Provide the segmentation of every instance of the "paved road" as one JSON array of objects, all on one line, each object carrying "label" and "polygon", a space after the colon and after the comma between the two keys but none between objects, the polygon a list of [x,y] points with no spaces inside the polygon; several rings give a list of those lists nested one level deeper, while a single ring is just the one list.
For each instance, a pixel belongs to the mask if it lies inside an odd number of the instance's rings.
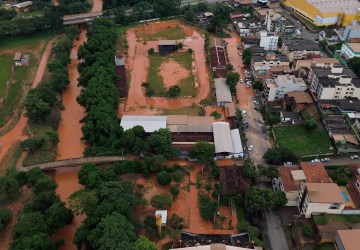
[{"label": "paved road", "polygon": [[264,212],[265,228],[266,226],[267,237],[269,240],[271,245],[271,249],[274,250],[289,250],[284,231],[282,225],[282,223],[277,211],[276,211],[270,210],[272,211],[268,211]]},{"label": "paved road", "polygon": [[330,157],[330,162],[324,162],[324,164],[328,166],[331,165],[344,165],[353,164],[355,163],[360,164],[360,159],[355,160],[351,160],[350,157],[345,157],[347,158],[337,158],[331,159]]}]

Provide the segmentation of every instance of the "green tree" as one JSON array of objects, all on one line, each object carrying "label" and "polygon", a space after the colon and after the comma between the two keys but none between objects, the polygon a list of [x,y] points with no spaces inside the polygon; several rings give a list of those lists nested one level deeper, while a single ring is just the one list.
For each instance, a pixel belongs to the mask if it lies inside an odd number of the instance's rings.
[{"label": "green tree", "polygon": [[347,62],[347,64],[356,74],[360,75],[360,57],[352,57],[354,58],[350,58]]},{"label": "green tree", "polygon": [[249,66],[251,65],[251,57],[245,57],[243,61],[243,64],[248,67]]},{"label": "green tree", "polygon": [[317,123],[316,120],[312,119],[309,119],[305,121],[304,126],[307,130],[311,130],[316,128],[317,127]]},{"label": "green tree", "polygon": [[215,151],[215,147],[214,145],[207,142],[197,142],[189,151],[189,156],[192,158],[198,159],[201,163],[202,162],[208,163],[213,162],[214,158]]},{"label": "green tree", "polygon": [[167,223],[170,228],[175,230],[176,229],[181,229],[179,230],[183,229],[183,223],[184,219],[176,214],[174,214],[169,218]]},{"label": "green tree", "polygon": [[49,229],[46,222],[45,217],[41,212],[31,212],[27,213],[23,213],[20,217],[18,221],[13,230],[13,235],[16,240],[16,238],[25,237],[29,237],[35,234],[42,233],[47,234],[49,231]]},{"label": "green tree", "polygon": [[134,227],[126,218],[126,217],[116,212],[113,212],[102,219],[95,229],[91,231],[87,238],[90,244],[92,249],[106,250],[125,249],[132,249],[133,243],[136,239],[136,236]]},{"label": "green tree", "polygon": [[172,201],[171,197],[167,194],[162,194],[164,195],[154,195],[151,199],[151,205],[156,208],[161,209],[167,209],[171,207]]},{"label": "green tree", "polygon": [[247,211],[252,213],[256,213],[260,211],[265,209],[267,205],[266,202],[266,200],[263,194],[263,190],[261,188],[254,186],[256,187],[251,187],[245,196],[245,207]]},{"label": "green tree", "polygon": [[175,97],[179,96],[181,92],[181,88],[177,85],[173,85],[175,86],[171,86],[166,93],[166,96],[169,97]]},{"label": "green tree", "polygon": [[202,99],[201,101],[200,99],[200,104],[203,108],[207,106],[210,106],[211,105],[211,101],[207,99]]},{"label": "green tree", "polygon": [[149,50],[148,48],[148,53],[149,55],[153,55],[155,52],[154,48],[150,48]]},{"label": "green tree", "polygon": [[19,184],[17,180],[11,176],[9,175],[3,175],[5,176],[0,176],[0,196],[2,196],[4,198],[11,198],[18,194],[19,192]]},{"label": "green tree", "polygon": [[183,48],[183,44],[184,43],[181,42],[177,43],[177,47],[178,49],[182,49]]},{"label": "green tree", "polygon": [[157,247],[155,243],[151,241],[147,238],[143,236],[140,236],[140,238],[136,240],[133,250],[157,250]]},{"label": "green tree", "polygon": [[82,167],[78,173],[79,183],[91,189],[97,187],[101,186],[100,185],[103,181],[103,175],[101,170],[96,164],[92,163],[87,163],[82,166]]},{"label": "green tree", "polygon": [[232,64],[228,63],[226,66],[226,68],[227,70],[232,71],[234,68]]},{"label": "green tree", "polygon": [[160,185],[165,186],[171,183],[172,179],[170,174],[166,171],[162,171],[157,174],[157,180]]},{"label": "green tree", "polygon": [[253,88],[254,90],[263,91],[263,83],[262,82],[258,80],[259,81],[255,81],[254,85],[253,83]]},{"label": "green tree", "polygon": [[96,192],[92,190],[80,190],[75,192],[68,198],[68,199],[69,208],[72,210],[75,215],[84,214],[90,214],[91,210],[93,209],[94,205],[98,203],[98,197]]},{"label": "green tree", "polygon": [[319,47],[323,50],[325,50],[328,45],[327,41],[326,40],[323,40],[319,41]]},{"label": "green tree", "polygon": [[193,11],[189,10],[185,12],[184,15],[185,20],[189,22],[194,22],[195,15]]},{"label": "green tree", "polygon": [[171,157],[175,156],[180,152],[172,146],[172,137],[171,132],[167,129],[159,129],[159,130],[150,135],[147,141],[150,147],[157,154],[162,155],[166,157]]},{"label": "green tree", "polygon": [[248,163],[244,165],[242,171],[244,176],[249,179],[252,179],[256,177],[257,173],[255,166],[251,164]]},{"label": "green tree", "polygon": [[266,173],[266,177],[270,179],[276,178],[279,177],[279,172],[277,167],[271,166],[267,168]]},{"label": "green tree", "polygon": [[38,234],[33,234],[29,236],[25,237],[18,238],[11,242],[10,246],[10,250],[23,250],[27,249],[38,250],[50,250],[57,249],[57,247],[45,233],[36,233]]},{"label": "green tree", "polygon": [[228,73],[226,78],[226,82],[229,87],[232,94],[236,94],[236,88],[238,81],[239,83],[240,76],[239,74],[235,72],[230,72],[232,73]]},{"label": "green tree", "polygon": [[206,194],[199,193],[199,204],[200,214],[202,218],[209,220],[213,219],[218,207],[218,204],[212,200],[209,196],[205,195]]},{"label": "green tree", "polygon": [[283,162],[296,162],[298,161],[298,157],[291,151],[289,149],[279,148],[275,148],[273,149],[268,149],[265,153],[263,157],[266,163],[273,165],[281,165],[285,163]]},{"label": "green tree", "polygon": [[180,192],[179,188],[178,188],[175,186],[171,186],[170,191],[170,192],[174,199],[176,199]]},{"label": "green tree", "polygon": [[209,115],[212,116],[216,119],[216,120],[221,118],[221,114],[216,111],[214,111]]},{"label": "green tree", "polygon": [[10,210],[7,209],[3,207],[0,207],[0,233],[3,232],[7,224],[10,220],[11,218],[11,214]]},{"label": "green tree", "polygon": [[311,226],[307,224],[306,223],[303,227],[303,231],[302,229],[304,235],[307,237],[312,237],[312,236],[314,232]]},{"label": "green tree", "polygon": [[45,102],[42,97],[41,94],[34,89],[33,89],[28,92],[24,102],[25,114],[30,120],[37,122],[43,121],[50,113],[51,111],[49,103]]}]

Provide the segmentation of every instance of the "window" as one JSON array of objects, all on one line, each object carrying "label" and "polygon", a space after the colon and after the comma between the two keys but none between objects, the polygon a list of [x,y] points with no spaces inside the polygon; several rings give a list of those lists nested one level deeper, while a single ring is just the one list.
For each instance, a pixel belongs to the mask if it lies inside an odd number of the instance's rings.
[{"label": "window", "polygon": [[330,205],[329,209],[339,209],[340,208],[340,204],[336,203],[334,203]]}]

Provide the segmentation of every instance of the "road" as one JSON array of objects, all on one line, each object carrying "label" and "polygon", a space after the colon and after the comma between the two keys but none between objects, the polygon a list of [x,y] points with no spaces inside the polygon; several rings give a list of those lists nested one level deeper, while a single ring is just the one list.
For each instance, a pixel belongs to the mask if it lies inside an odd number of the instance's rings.
[{"label": "road", "polygon": [[357,164],[355,163],[360,164],[360,159],[355,160],[351,160],[349,155],[349,157],[339,158],[333,158],[335,159],[330,158],[330,162],[324,162],[324,165],[328,166],[335,165],[342,165]]},{"label": "road", "polygon": [[284,231],[282,225],[281,219],[277,211],[274,210],[264,211],[264,222],[267,234],[267,238],[269,239],[271,245],[271,249],[274,250],[287,250],[289,249]]},{"label": "road", "polygon": [[[246,88],[245,83],[239,83],[237,86],[237,97],[239,101],[238,108],[242,110],[246,110],[246,119],[249,123],[249,127],[245,129],[246,136],[248,145],[253,145],[254,149],[250,153],[251,158],[255,164],[264,164],[263,156],[267,149],[271,147],[271,143],[266,139],[266,135],[261,132],[261,128],[262,124],[258,121],[262,118],[260,113],[254,109],[255,107],[253,102],[255,97],[255,94],[252,88]],[[232,37],[224,40],[229,44],[227,46],[229,62],[234,66],[234,71],[239,73],[241,79],[245,79],[243,66],[242,59],[238,54],[237,44],[240,43],[240,37],[235,33],[231,33]]]}]

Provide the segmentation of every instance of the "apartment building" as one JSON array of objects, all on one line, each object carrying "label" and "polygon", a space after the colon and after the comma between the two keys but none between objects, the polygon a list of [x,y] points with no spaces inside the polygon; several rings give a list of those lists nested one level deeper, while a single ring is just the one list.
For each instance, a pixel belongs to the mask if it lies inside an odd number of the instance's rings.
[{"label": "apartment building", "polygon": [[260,47],[262,47],[267,51],[273,51],[277,50],[278,44],[278,42],[279,36],[269,32],[269,34],[266,30],[262,30],[261,32],[260,30]]},{"label": "apartment building", "polygon": [[360,37],[360,25],[355,21],[348,25],[347,24],[344,30],[341,30],[339,33],[339,30],[336,30],[336,31],[339,35],[342,41],[348,41],[354,39],[359,39]]},{"label": "apartment building", "polygon": [[308,82],[310,86],[310,89],[315,95],[318,99],[343,99],[349,97],[355,97],[360,98],[360,80],[357,76],[351,69],[339,67],[325,68],[311,67],[308,76]]},{"label": "apartment building", "polygon": [[288,56],[290,62],[293,62],[297,60],[304,59],[319,57],[320,57],[320,47],[314,41],[310,40],[284,40],[282,46],[281,50],[282,54],[284,54]]},{"label": "apartment building", "polygon": [[296,78],[296,77],[292,75],[287,74],[285,75],[280,75],[275,78],[266,79],[264,83],[264,95],[267,101],[274,101],[276,100],[283,99],[285,94],[296,91],[303,92],[307,89],[307,86],[302,78]]},{"label": "apartment building", "polygon": [[346,230],[338,230],[336,233],[334,245],[335,245],[336,250],[358,250],[358,249],[360,245],[360,229],[350,229]]},{"label": "apartment building", "polygon": [[279,74],[290,73],[291,71],[290,67],[290,63],[288,59],[285,55],[277,55],[273,52],[269,52],[264,56],[255,56],[257,55],[252,56],[252,62],[251,67],[252,73],[255,79],[258,80],[265,79],[270,77],[273,76],[278,73]]},{"label": "apartment building", "polygon": [[360,57],[360,43],[349,43],[345,42],[342,46],[340,55],[343,56],[345,60],[352,59],[350,58],[356,57]]},{"label": "apartment building", "polygon": [[345,207],[345,200],[340,189],[336,183],[302,183],[300,188],[299,195],[297,200],[297,204],[300,214],[305,216],[305,218],[309,218],[315,214],[341,214]]},{"label": "apartment building", "polygon": [[315,58],[304,60],[297,60],[297,61],[294,67],[295,70],[300,70],[298,69],[304,68],[308,69],[312,67],[325,68],[329,68],[341,66],[340,62],[335,58],[326,58],[320,57],[322,58]]}]

